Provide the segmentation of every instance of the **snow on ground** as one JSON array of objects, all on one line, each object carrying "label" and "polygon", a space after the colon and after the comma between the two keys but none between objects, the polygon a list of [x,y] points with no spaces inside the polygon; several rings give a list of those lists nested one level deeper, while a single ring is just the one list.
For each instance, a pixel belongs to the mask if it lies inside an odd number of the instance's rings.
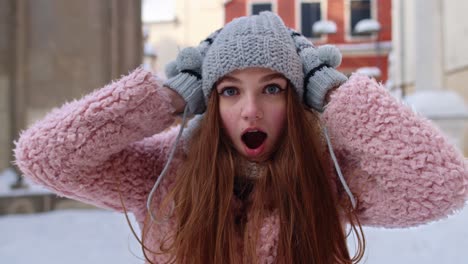
[{"label": "snow on ground", "polygon": [[121,264],[144,263],[136,255],[141,256],[139,244],[133,237],[126,222],[124,215],[117,213],[99,210],[69,210],[31,215],[14,215],[0,217],[0,264],[64,264],[84,264],[104,263]]},{"label": "snow on ground", "polygon": [[367,228],[364,229],[367,241],[366,256],[367,261],[362,263],[374,264],[376,263],[383,264],[413,264],[417,263],[434,264],[464,264],[468,263],[468,255],[465,253],[468,248],[468,205],[465,209],[449,218],[414,228],[404,229],[397,229]]},{"label": "snow on ground", "polygon": [[[138,243],[131,233],[123,214],[101,210],[66,210],[32,215],[18,215],[0,216],[0,264],[62,264],[103,263],[124,264],[143,263],[141,249]],[[468,263],[468,257],[465,251],[468,249],[468,205],[464,210],[446,219],[416,228],[387,230],[375,228],[364,228],[367,243],[365,260],[360,263],[375,264],[412,264],[417,263],[434,264],[438,263],[463,264]],[[12,194],[8,187],[15,179],[14,172],[8,170],[0,173],[0,195]],[[354,242],[350,239],[351,253],[354,249]],[[137,225],[132,218],[134,227],[138,229]]]},{"label": "snow on ground", "polygon": [[[138,244],[131,234],[123,215],[119,213],[97,210],[68,210],[32,215],[16,215],[0,217],[0,264],[59,264],[105,263],[122,264],[143,263],[135,254],[141,257],[140,248]],[[366,260],[361,263],[376,264],[412,264],[416,263],[435,264],[445,263],[456,264],[464,264],[468,263],[466,252],[468,248],[468,230],[467,226],[468,214],[468,207],[456,215],[442,221],[416,228],[397,230],[388,230],[372,228],[366,228],[367,249]]]}]

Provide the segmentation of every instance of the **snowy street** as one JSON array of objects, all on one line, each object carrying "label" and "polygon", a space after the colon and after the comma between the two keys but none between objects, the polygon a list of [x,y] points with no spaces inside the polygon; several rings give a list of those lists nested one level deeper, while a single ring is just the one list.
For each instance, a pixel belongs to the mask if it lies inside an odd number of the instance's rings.
[{"label": "snowy street", "polygon": [[[68,210],[32,215],[13,215],[0,217],[0,264],[54,264],[111,263],[115,264],[144,263],[136,256],[141,256],[140,248],[137,242],[132,236],[123,214],[98,210]],[[398,230],[388,230],[365,228],[367,243],[366,260],[361,263],[376,264],[412,264],[416,263],[435,264],[445,263],[456,264],[468,264],[466,253],[468,246],[468,230],[466,226],[468,218],[468,208],[448,219],[417,228]]]},{"label": "snowy street", "polygon": [[124,215],[112,212],[97,210],[68,210],[66,211],[56,211],[48,213],[31,215],[13,215],[0,217],[0,263],[5,264],[58,264],[107,263],[120,264],[143,263],[135,254],[141,256],[138,242],[134,239],[126,222]]}]

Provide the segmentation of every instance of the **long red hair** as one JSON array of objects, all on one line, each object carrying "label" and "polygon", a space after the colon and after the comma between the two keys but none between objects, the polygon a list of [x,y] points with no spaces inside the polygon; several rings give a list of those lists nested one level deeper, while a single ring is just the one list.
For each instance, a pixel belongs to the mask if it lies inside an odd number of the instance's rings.
[{"label": "long red hair", "polygon": [[[258,263],[256,251],[259,228],[263,219],[268,215],[275,214],[279,216],[280,224],[276,263],[312,263],[319,264],[342,263],[355,263],[360,261],[364,255],[365,241],[360,224],[347,199],[338,197],[337,190],[342,187],[337,186],[322,134],[318,115],[305,107],[294,91],[290,86],[287,90],[287,121],[286,128],[276,150],[268,161],[262,175],[254,181],[250,199],[246,202],[243,209],[248,216],[239,221],[233,206],[234,196],[233,192],[235,177],[239,175],[238,163],[239,155],[233,148],[221,125],[219,110],[219,96],[215,93],[210,97],[206,114],[199,127],[192,136],[186,159],[178,171],[174,188],[165,200],[167,205],[174,201],[174,216],[177,221],[175,235],[165,241],[158,251],[172,255],[171,263],[191,263],[195,264],[218,263]],[[356,232],[358,245],[355,255],[352,259],[347,249],[346,233],[344,223],[350,223],[350,227]],[[151,223],[147,221],[143,229],[143,239]],[[147,254],[152,245],[145,245],[143,240],[143,251]],[[145,254],[146,259],[151,263],[149,257]]]}]

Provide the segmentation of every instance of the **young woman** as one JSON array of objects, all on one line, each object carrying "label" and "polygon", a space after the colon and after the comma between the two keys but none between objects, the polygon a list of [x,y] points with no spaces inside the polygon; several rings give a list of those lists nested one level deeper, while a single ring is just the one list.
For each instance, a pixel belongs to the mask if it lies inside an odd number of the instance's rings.
[{"label": "young woman", "polygon": [[[106,208],[133,212],[141,225],[143,250],[149,263],[349,263],[360,261],[365,247],[360,226],[408,227],[445,217],[463,206],[468,194],[468,163],[431,123],[397,102],[376,81],[354,74],[349,80],[335,69],[342,59],[335,48],[328,46],[316,48],[305,37],[287,28],[278,16],[267,11],[256,16],[238,18],[212,34],[197,47],[182,49],[176,61],[167,66],[168,80],[163,84],[149,73],[140,68],[118,81],[53,111],[22,134],[15,149],[16,163],[26,176],[62,195]],[[346,241],[348,224],[358,235],[360,248],[353,258],[348,251]],[[184,126],[171,127],[176,116],[183,113],[202,114],[192,120],[179,138],[179,133]]]}]

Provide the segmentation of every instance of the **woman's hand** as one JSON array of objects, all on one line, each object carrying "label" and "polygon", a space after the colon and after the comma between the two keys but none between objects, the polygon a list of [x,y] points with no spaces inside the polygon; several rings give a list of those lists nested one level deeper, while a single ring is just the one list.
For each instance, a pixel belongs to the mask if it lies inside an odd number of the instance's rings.
[{"label": "woman's hand", "polygon": [[182,113],[183,113],[186,103],[182,96],[173,90],[164,86],[161,89],[170,97],[172,106],[173,106],[175,110],[175,111],[172,113],[176,115]]},{"label": "woman's hand", "polygon": [[[175,63],[170,64],[168,72],[169,79],[163,85],[175,92],[184,100],[183,106],[188,105],[188,112],[191,114],[200,114],[204,112],[206,107],[205,106],[204,96],[202,88],[201,73],[203,59],[199,49],[192,47],[188,47],[180,51],[176,59]],[[171,97],[173,100],[173,104],[176,109],[176,113],[183,112],[182,104],[177,96],[174,93]]]},{"label": "woman's hand", "polygon": [[327,93],[325,97],[325,104],[328,104],[330,102],[331,96],[339,87],[335,87],[331,89],[327,92]]}]

